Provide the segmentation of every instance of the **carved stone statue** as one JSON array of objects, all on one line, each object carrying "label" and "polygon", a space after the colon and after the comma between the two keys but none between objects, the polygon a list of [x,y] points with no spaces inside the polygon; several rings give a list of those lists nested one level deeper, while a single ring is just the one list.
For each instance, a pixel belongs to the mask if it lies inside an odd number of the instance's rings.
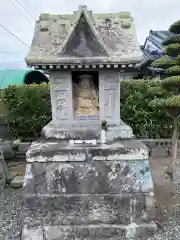
[{"label": "carved stone statue", "polygon": [[77,116],[84,115],[88,116],[98,115],[99,113],[99,104],[98,91],[94,84],[93,80],[91,75],[82,75],[78,78],[80,78],[79,82],[75,86],[74,92],[75,96],[75,115]]}]

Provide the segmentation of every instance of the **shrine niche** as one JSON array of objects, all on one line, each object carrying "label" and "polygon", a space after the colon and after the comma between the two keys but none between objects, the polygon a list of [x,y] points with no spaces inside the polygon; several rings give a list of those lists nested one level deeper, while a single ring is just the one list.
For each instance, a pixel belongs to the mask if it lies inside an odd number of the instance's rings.
[{"label": "shrine niche", "polygon": [[74,112],[74,117],[95,117],[99,118],[99,88],[98,83],[99,81],[98,76],[98,72],[93,72],[89,74],[85,73],[85,74],[80,73],[82,72],[75,72],[75,74],[72,74],[73,88],[73,92]]}]

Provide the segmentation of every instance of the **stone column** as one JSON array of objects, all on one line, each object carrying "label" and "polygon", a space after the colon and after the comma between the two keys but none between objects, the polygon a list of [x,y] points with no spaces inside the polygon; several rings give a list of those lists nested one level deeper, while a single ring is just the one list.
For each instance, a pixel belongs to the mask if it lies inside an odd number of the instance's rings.
[{"label": "stone column", "polygon": [[99,79],[100,103],[100,120],[106,120],[110,123],[116,122],[116,123],[120,121],[120,87],[119,72],[117,71],[100,71],[99,74]]},{"label": "stone column", "polygon": [[72,121],[73,117],[73,113],[72,94],[72,80],[71,73],[68,71],[52,71],[50,74],[50,79],[51,83],[50,90],[51,94],[52,114],[52,120],[55,121]]}]

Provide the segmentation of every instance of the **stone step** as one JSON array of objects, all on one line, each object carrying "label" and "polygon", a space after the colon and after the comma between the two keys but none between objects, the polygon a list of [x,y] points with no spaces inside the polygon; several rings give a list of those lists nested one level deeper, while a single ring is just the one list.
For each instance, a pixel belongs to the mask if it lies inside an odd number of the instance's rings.
[{"label": "stone step", "polygon": [[149,223],[154,220],[154,213],[152,210],[152,206],[150,206],[150,197],[142,195],[133,196],[107,195],[84,195],[68,196],[64,196],[54,196],[48,197],[36,196],[32,196],[24,199],[24,224],[35,225],[41,224],[45,225],[49,224],[53,225],[71,225],[94,224],[119,224],[128,225],[132,219],[136,224]]},{"label": "stone step", "polygon": [[11,181],[10,186],[13,188],[19,188],[23,187],[24,180],[24,176],[15,176],[15,178]]},{"label": "stone step", "polygon": [[137,140],[126,141],[125,139],[120,141],[116,141],[108,144],[98,144],[94,146],[90,145],[88,146],[81,144],[77,146],[75,145],[71,145],[66,142],[49,142],[43,141],[39,142],[35,142],[31,145],[26,154],[26,162],[64,162],[71,161],[75,162],[94,161],[104,161],[129,160],[133,161],[138,160],[148,160],[148,152],[147,147]]},{"label": "stone step", "polygon": [[156,224],[149,224],[137,225],[131,224],[127,226],[119,225],[107,225],[103,224],[101,225],[97,225],[91,225],[71,226],[67,225],[65,226],[46,226],[40,227],[28,228],[24,225],[22,232],[22,240],[51,240],[72,240],[70,239],[85,240],[127,240],[131,239],[140,240],[154,240],[153,236],[156,230]]}]

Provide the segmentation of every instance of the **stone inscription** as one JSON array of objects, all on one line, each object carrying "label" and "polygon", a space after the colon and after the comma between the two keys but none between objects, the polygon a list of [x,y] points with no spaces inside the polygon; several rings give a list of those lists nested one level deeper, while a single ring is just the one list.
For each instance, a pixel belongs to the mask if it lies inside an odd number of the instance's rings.
[{"label": "stone inscription", "polygon": [[104,79],[104,107],[105,117],[108,118],[113,118],[114,113],[115,109],[115,105],[116,95],[117,87],[118,87],[116,78],[115,77],[110,75],[111,76],[105,76]]},{"label": "stone inscription", "polygon": [[111,117],[113,116],[114,106],[115,95],[115,91],[111,90],[105,90],[105,102],[104,100],[105,104],[104,103],[105,107],[105,116],[107,117]]},{"label": "stone inscription", "polygon": [[58,74],[54,73],[53,77],[54,81],[53,82],[53,86],[54,96],[51,97],[54,99],[55,108],[56,120],[68,120],[69,116],[69,107],[68,105],[70,101],[71,95],[70,93],[71,89],[70,81],[71,81],[69,74],[66,73],[61,75],[62,74]]},{"label": "stone inscription", "polygon": [[103,79],[105,80],[104,87],[104,89],[110,90],[113,89],[115,90],[117,87],[117,82],[115,78],[113,77],[115,76],[107,76]]},{"label": "stone inscription", "polygon": [[56,103],[57,109],[57,116],[58,120],[63,119],[64,117],[64,119],[68,118],[68,101],[67,103],[68,95],[68,91],[57,91],[57,99]]}]

